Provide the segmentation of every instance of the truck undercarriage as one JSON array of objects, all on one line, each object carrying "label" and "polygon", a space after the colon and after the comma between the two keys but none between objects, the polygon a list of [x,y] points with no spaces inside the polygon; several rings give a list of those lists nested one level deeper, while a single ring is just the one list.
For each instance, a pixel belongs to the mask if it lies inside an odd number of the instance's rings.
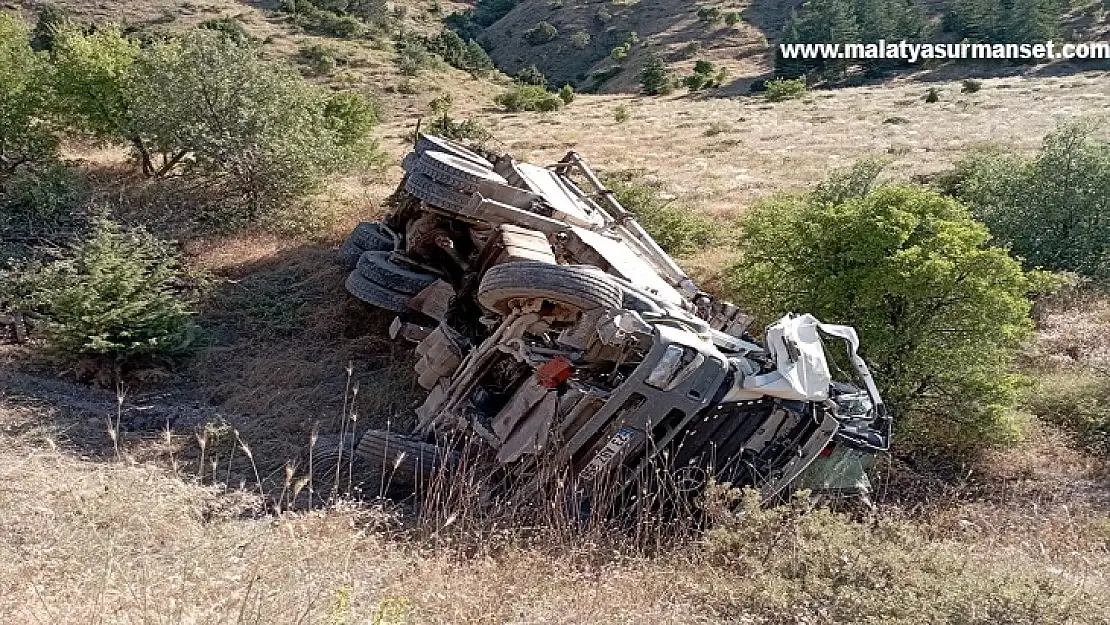
[{"label": "truck undercarriage", "polygon": [[[397,314],[390,336],[416,343],[416,377],[428,395],[416,409],[412,431],[369,430],[353,445],[356,458],[378,476],[389,472],[391,482],[418,489],[434,476],[450,478],[465,453],[477,458],[497,495],[522,504],[557,483],[588,503],[599,492],[642,492],[647,484],[663,480],[683,493],[696,493],[713,481],[758,488],[768,501],[801,486],[823,492],[867,494],[865,467],[890,444],[890,421],[850,327],[825,324],[809,315],[788,315],[767,327],[762,343],[747,331],[752,319],[728,302],[717,302],[696,285],[607,190],[587,164],[573,152],[549,167],[539,167],[501,155],[483,156],[447,139],[422,134],[403,164],[406,175],[391,200],[392,210],[381,223],[361,223],[341,247],[341,259],[351,270],[345,285],[353,296]],[[829,365],[844,362],[852,380],[835,380]]]}]

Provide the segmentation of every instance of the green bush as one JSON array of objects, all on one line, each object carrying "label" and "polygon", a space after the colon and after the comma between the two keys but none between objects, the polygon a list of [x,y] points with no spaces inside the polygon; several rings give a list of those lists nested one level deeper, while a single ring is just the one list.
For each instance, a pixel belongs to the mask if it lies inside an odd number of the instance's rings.
[{"label": "green bush", "polygon": [[871,363],[875,378],[900,424],[904,444],[945,452],[1005,440],[1015,434],[1006,412],[1014,403],[1017,380],[1009,371],[1015,352],[1032,333],[1027,295],[1036,283],[1003,248],[988,246],[989,232],[957,201],[916,186],[869,189],[858,181],[868,179],[868,173],[855,174],[856,182],[834,182],[807,196],[786,197],[766,202],[746,213],[740,225],[739,249],[742,259],[731,271],[730,289],[746,306],[767,321],[787,312],[810,312],[825,322],[853,324],[861,336],[863,356]]},{"label": "green bush", "polygon": [[38,269],[31,278],[34,288],[26,305],[42,312],[48,321],[48,340],[51,347],[66,357],[105,356],[121,361],[141,356],[173,355],[188,348],[192,301],[180,292],[183,276],[176,254],[170,246],[141,229],[126,229],[111,221],[97,220],[87,239],[74,244],[62,258]]},{"label": "green bush", "polygon": [[328,75],[339,65],[341,59],[345,61],[345,55],[338,49],[332,46],[315,43],[301,46],[298,56],[307,64],[311,73],[315,75]]},{"label": "green bush", "polygon": [[1102,279],[1110,278],[1110,168],[1110,141],[1099,137],[1094,124],[1078,124],[1065,127],[1046,138],[1042,151],[1032,158],[996,153],[984,153],[970,157],[957,165],[954,186],[957,197],[971,205],[999,242],[1009,246],[1030,265],[1054,270],[1071,271]]},{"label": "green bush", "polygon": [[541,70],[534,64],[521,68],[516,74],[515,78],[519,83],[546,87],[548,80]]},{"label": "green bush", "polygon": [[928,90],[923,100],[927,103],[936,103],[940,101],[939,90],[935,87],[930,87]]},{"label": "green bush", "polygon": [[742,13],[735,11],[725,13],[724,20],[727,26],[734,26],[740,22],[742,18]]},{"label": "green bush", "polygon": [[557,38],[558,32],[555,26],[546,21],[541,21],[532,28],[526,31],[523,36],[526,41],[533,46],[540,45],[550,42]]},{"label": "green bush", "polygon": [[574,89],[570,84],[566,84],[559,90],[558,95],[565,105],[569,105],[575,100],[576,96]]},{"label": "green bush", "polygon": [[637,77],[643,93],[647,95],[667,95],[673,91],[673,82],[670,72],[661,58],[652,55]]},{"label": "green bush", "polygon": [[519,83],[509,91],[501,94],[495,98],[495,102],[510,112],[532,111],[541,112],[551,112],[559,109],[565,104],[558,94],[549,92],[542,86]]},{"label": "green bush", "polygon": [[589,46],[591,39],[590,34],[585,30],[579,30],[572,35],[571,42],[573,47],[578,50],[582,50]]},{"label": "green bush", "polygon": [[0,194],[4,191],[7,180],[21,168],[51,163],[57,158],[59,141],[50,122],[49,113],[52,103],[50,68],[43,54],[33,51],[29,42],[29,29],[12,14],[0,13]]},{"label": "green bush", "polygon": [[681,206],[676,206],[660,197],[660,188],[642,181],[643,171],[623,171],[605,175],[602,180],[622,205],[636,216],[640,223],[664,250],[673,255],[688,254],[712,242],[721,228],[716,224]]},{"label": "green bush", "polygon": [[709,24],[713,24],[721,21],[723,15],[719,7],[702,7],[698,9],[697,14],[698,19],[703,22]]},{"label": "green bush", "polygon": [[414,40],[407,40],[399,45],[398,54],[398,66],[402,74],[408,76],[415,76],[421,71],[435,67],[435,58],[428,50],[422,42]]},{"label": "green bush", "polygon": [[221,33],[237,44],[242,45],[252,44],[253,40],[243,23],[231,16],[224,16],[224,17],[207,20],[200,23],[199,28],[214,30]]},{"label": "green bush", "polygon": [[630,111],[626,105],[622,104],[614,108],[614,120],[618,123],[626,123],[631,117]]},{"label": "green bush", "polygon": [[780,78],[768,81],[765,84],[766,89],[765,94],[766,99],[773,102],[799,98],[803,96],[806,92],[806,80],[804,76],[793,79]]},{"label": "green bush", "polygon": [[966,79],[961,82],[961,92],[966,93],[976,93],[981,90],[982,84],[982,80]]},{"label": "green bush", "polygon": [[1028,392],[1023,404],[1029,412],[1051,423],[1065,427],[1075,432],[1083,444],[1098,453],[1110,453],[1110,376],[1092,373],[1066,374],[1042,375]]},{"label": "green bush", "polygon": [[178,173],[205,181],[210,188],[221,190],[228,217],[249,220],[281,210],[294,200],[318,189],[328,175],[364,166],[377,154],[369,133],[378,112],[364,97],[353,94],[336,96],[306,83],[290,65],[260,60],[256,48],[241,46],[211,30],[195,30],[178,39],[165,40],[142,47],[109,27],[88,35],[77,31],[64,32],[55,42],[58,99],[74,125],[100,138],[131,143],[146,173],[156,176]]},{"label": "green bush", "polygon": [[87,197],[87,191],[71,170],[60,163],[54,163],[46,166],[19,169],[6,182],[0,195],[0,230],[30,234],[51,234],[57,230],[58,225],[70,219]]}]

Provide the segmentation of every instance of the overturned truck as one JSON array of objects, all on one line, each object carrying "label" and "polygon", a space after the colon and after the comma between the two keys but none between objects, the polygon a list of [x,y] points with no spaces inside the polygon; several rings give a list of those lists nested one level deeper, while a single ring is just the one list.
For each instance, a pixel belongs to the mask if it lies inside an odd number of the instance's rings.
[{"label": "overturned truck", "polygon": [[[389,332],[394,339],[416,342],[416,378],[427,392],[408,431],[369,430],[352,447],[361,465],[394,483],[417,487],[434,475],[450,475],[464,454],[476,455],[491,488],[511,486],[510,497],[527,498],[557,482],[587,502],[594,492],[642,491],[647,481],[670,480],[684,492],[696,492],[712,480],[758,488],[768,500],[802,487],[816,492],[867,495],[866,467],[890,445],[890,422],[851,327],[822,323],[810,315],[787,315],[766,328],[761,342],[747,332],[752,319],[728,302],[717,302],[696,285],[637,222],[575,152],[544,168],[503,155],[479,154],[456,142],[422,134],[402,164],[406,175],[391,200],[392,210],[380,223],[360,223],[340,249],[341,260],[351,269],[345,288],[364,302],[397,313]],[[831,370],[846,372],[847,380],[834,379]]]}]

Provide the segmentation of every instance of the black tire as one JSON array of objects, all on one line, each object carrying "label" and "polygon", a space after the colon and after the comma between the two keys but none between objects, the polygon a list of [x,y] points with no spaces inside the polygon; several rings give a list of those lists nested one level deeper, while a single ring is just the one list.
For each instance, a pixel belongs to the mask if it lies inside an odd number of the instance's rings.
[{"label": "black tire", "polygon": [[347,239],[352,245],[364,251],[392,251],[395,246],[394,236],[386,231],[380,223],[374,222],[362,222],[356,226]]},{"label": "black tire", "polygon": [[338,496],[351,496],[365,478],[362,460],[355,453],[355,435],[349,434],[345,436],[335,435],[320,435],[310,453],[302,459],[305,470],[310,472],[314,499],[313,504],[330,501]]},{"label": "black tire", "polygon": [[391,252],[369,251],[361,255],[357,263],[357,270],[364,278],[398,293],[409,295],[415,295],[429,286],[436,281],[439,277],[428,273],[412,270],[391,261]]},{"label": "black tire", "polygon": [[431,151],[444,152],[467,160],[487,169],[493,170],[493,164],[477,153],[467,148],[459,142],[433,135],[426,135],[422,134],[414,147],[414,152],[418,155],[422,155],[426,152]]},{"label": "black tire", "polygon": [[511,301],[519,299],[540,298],[570,306],[585,312],[596,308],[621,308],[622,292],[618,285],[594,267],[552,264],[535,261],[523,261],[496,265],[487,271],[479,286],[477,297],[483,307],[503,315],[511,312]]},{"label": "black tire", "polygon": [[414,171],[425,175],[434,180],[461,191],[472,192],[477,191],[480,183],[484,181],[492,181],[503,185],[508,184],[506,180],[498,174],[472,162],[445,152],[429,151],[424,153],[414,165]]},{"label": "black tire", "polygon": [[368,280],[356,270],[351,272],[345,282],[345,287],[353,296],[362,301],[377,307],[396,312],[406,311],[412,296],[394,291]]},{"label": "black tire", "polygon": [[470,202],[471,194],[458,191],[448,186],[435,181],[422,173],[414,173],[407,177],[405,183],[405,189],[410,195],[439,208],[456,212],[465,213]]},{"label": "black tire", "polygon": [[416,166],[420,159],[420,156],[414,152],[411,152],[405,156],[401,163],[401,167],[405,172],[410,173],[414,171]]},{"label": "black tire", "polygon": [[395,245],[393,236],[378,223],[374,222],[363,222],[357,225],[341,246],[338,254],[340,263],[349,270],[354,269],[360,256],[367,251],[393,250]]},{"label": "black tire", "polygon": [[382,478],[383,483],[408,486],[418,486],[433,478],[450,470],[457,463],[454,454],[436,445],[395,432],[380,430],[369,430],[362,437],[355,451],[366,468]]}]

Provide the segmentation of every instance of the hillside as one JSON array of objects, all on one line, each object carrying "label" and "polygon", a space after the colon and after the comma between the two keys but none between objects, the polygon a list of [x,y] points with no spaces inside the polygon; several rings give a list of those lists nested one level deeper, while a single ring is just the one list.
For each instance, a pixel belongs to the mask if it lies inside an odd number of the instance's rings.
[{"label": "hillside", "polygon": [[[149,362],[120,379],[110,367],[57,358],[47,350],[41,325],[24,344],[0,325],[0,615],[4,623],[304,623],[393,625],[407,623],[747,623],[767,625],[853,623],[1110,623],[1110,465],[1099,432],[1110,431],[1110,391],[1103,391],[1110,354],[1110,300],[1103,289],[1078,290],[1037,302],[1035,334],[1014,365],[1030,384],[1007,414],[1019,432],[1009,444],[953,459],[896,452],[875,469],[877,510],[836,514],[802,501],[774,510],[745,509],[681,540],[624,530],[583,534],[563,528],[512,526],[463,506],[416,519],[413,504],[360,497],[311,502],[303,483],[313,445],[347,430],[407,423],[420,390],[413,381],[411,348],[386,338],[391,316],[347,295],[336,250],[354,225],[384,215],[417,121],[432,122],[431,103],[450,100],[449,117],[471,121],[489,134],[484,146],[542,164],[575,150],[603,173],[626,172],[677,214],[719,231],[707,245],[695,245],[678,260],[706,289],[725,293],[736,254],[735,224],[763,199],[812,189],[830,173],[872,156],[886,163],[880,181],[931,184],[978,148],[991,147],[1031,156],[1061,124],[1103,116],[1110,106],[1110,72],[1030,66],[968,83],[963,68],[939,67],[862,86],[812,90],[778,103],[748,91],[748,82],[771,71],[768,46],[791,3],[722,1],[720,9],[744,15],[736,25],[702,23],[693,4],[671,0],[620,2],[524,0],[480,33],[501,70],[475,75],[433,59],[406,68],[402,35],[437,35],[444,17],[474,3],[407,0],[391,2],[387,29],[348,38],[319,32],[267,0],[54,1],[80,21],[125,23],[134,34],[183,33],[208,20],[227,18],[242,26],[265,59],[290,63],[312,85],[371,96],[381,109],[371,133],[384,155],[380,162],[329,178],[323,188],[289,208],[284,230],[259,222],[217,223],[196,208],[207,189],[183,175],[160,180],[142,175],[127,144],[70,134],[61,143],[62,163],[89,195],[72,214],[101,213],[169,240],[200,289],[194,354]],[[556,111],[507,113],[494,101],[521,66],[537,64],[554,84],[580,81],[615,64],[609,52],[636,31],[623,72]],[[731,70],[724,89],[654,97],[636,96],[635,67],[656,52],[681,73],[705,57]],[[77,234],[61,217],[44,233],[0,232],[3,250],[40,245],[48,257]],[[533,47],[520,34],[543,19],[557,26],[558,40]],[[45,1],[0,1],[30,20]],[[582,50],[569,43],[578,29],[591,33]]]}]

